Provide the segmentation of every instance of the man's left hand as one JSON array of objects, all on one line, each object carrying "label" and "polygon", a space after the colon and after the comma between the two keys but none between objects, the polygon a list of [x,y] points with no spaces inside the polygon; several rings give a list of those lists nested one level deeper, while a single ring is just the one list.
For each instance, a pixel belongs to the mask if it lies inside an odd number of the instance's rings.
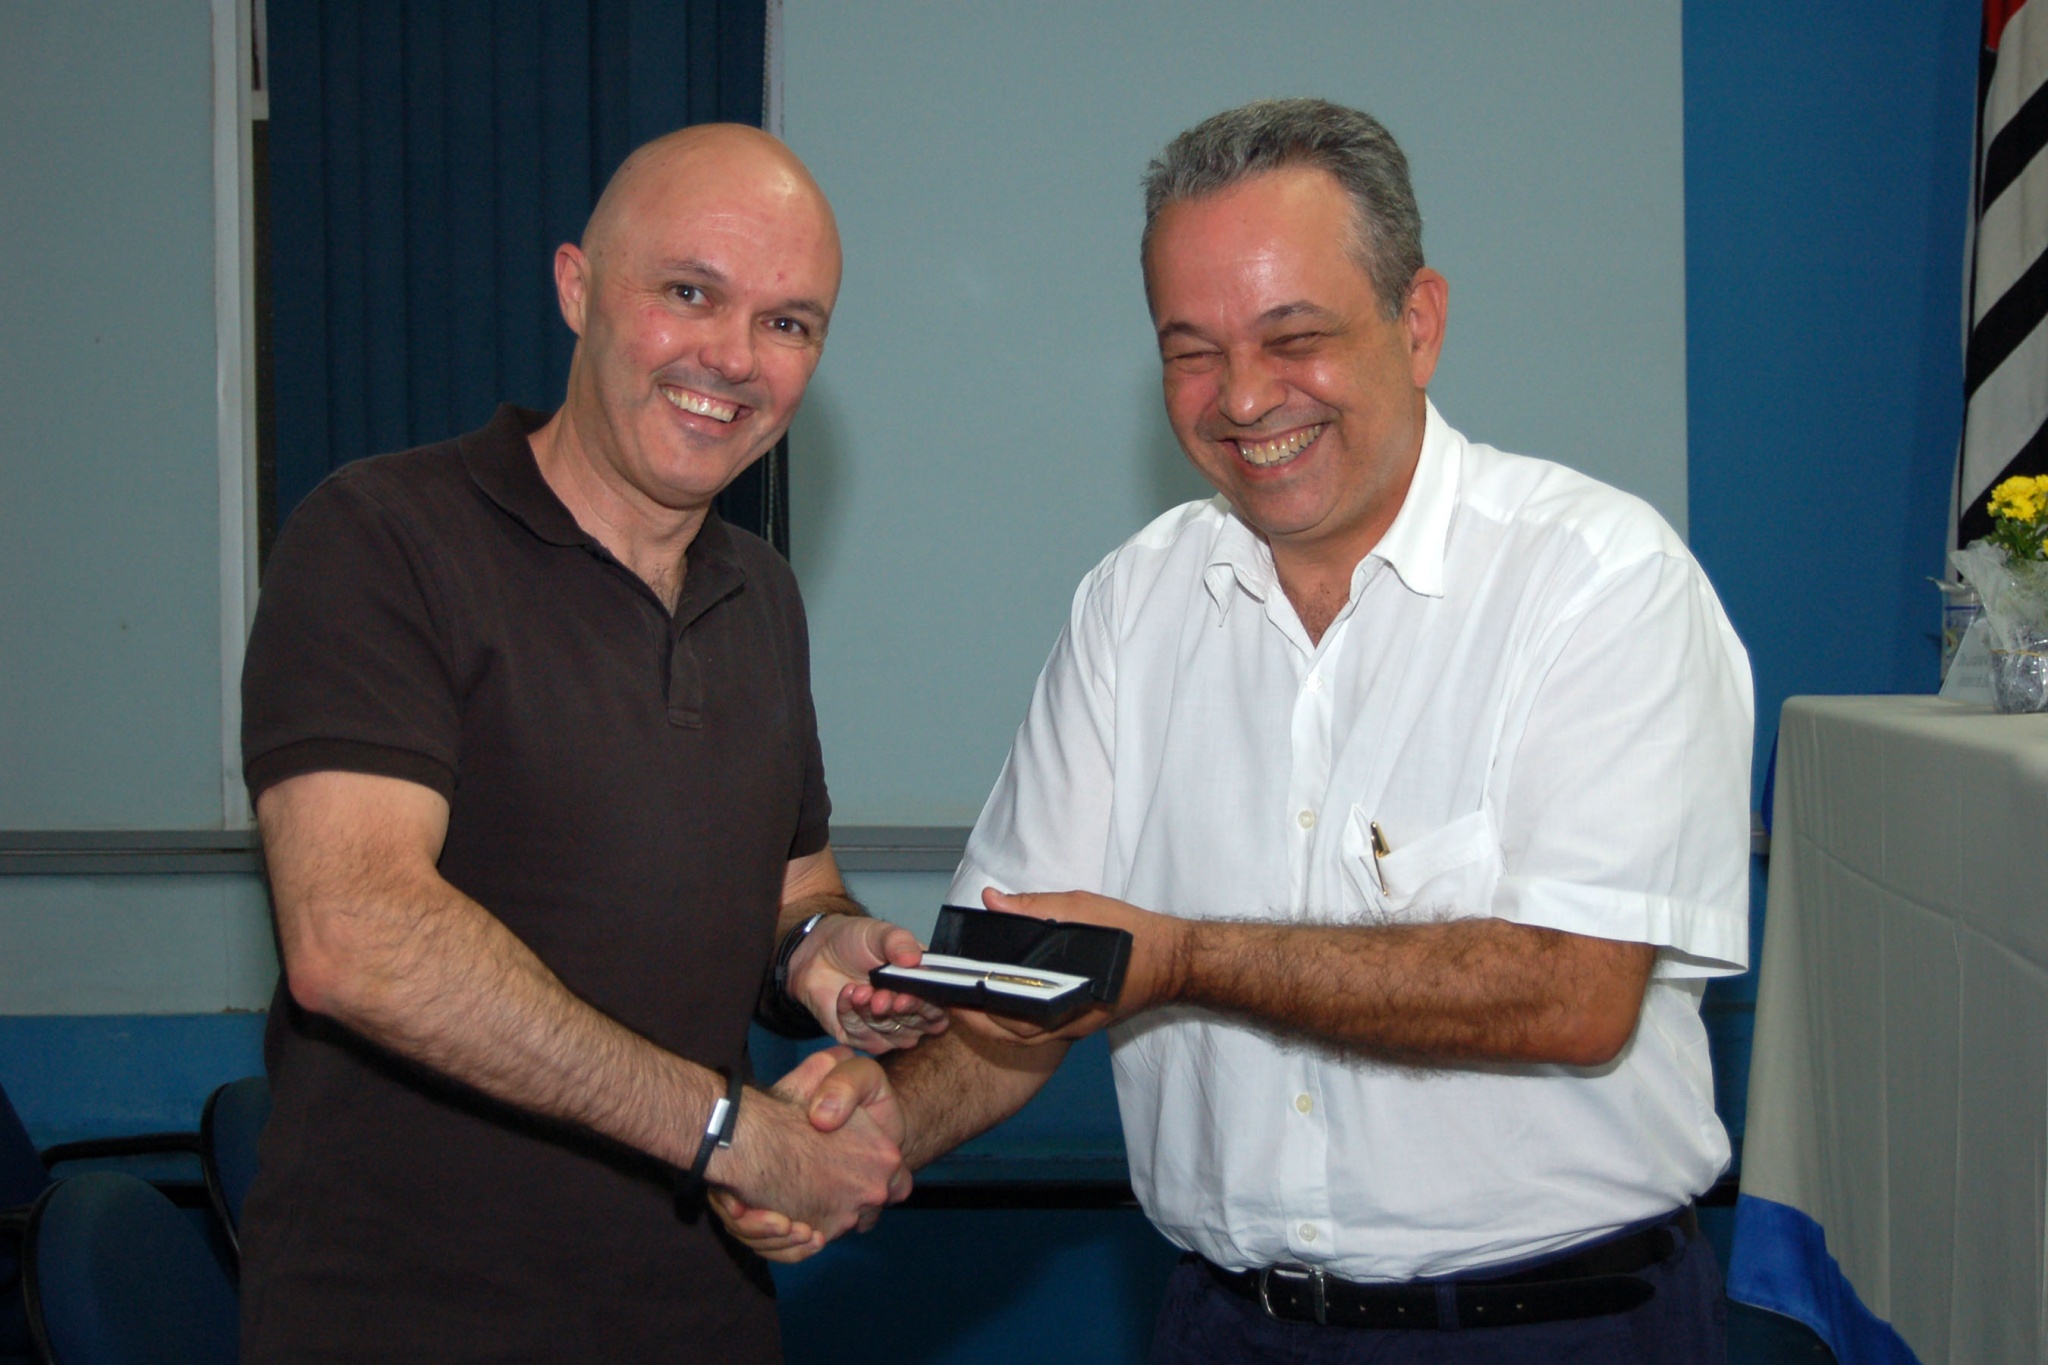
[{"label": "man's left hand", "polygon": [[829,914],[821,920],[791,958],[788,976],[789,995],[806,1006],[835,1041],[873,1053],[914,1047],[922,1038],[944,1032],[949,1017],[944,1009],[912,995],[877,988],[868,981],[868,972],[881,965],[916,966],[923,952],[915,936],[900,926],[859,915]]},{"label": "man's left hand", "polygon": [[986,887],[982,898],[987,909],[1059,921],[1088,923],[1126,930],[1133,935],[1133,948],[1121,991],[1115,1005],[1091,1009],[1053,1030],[1019,1019],[967,1010],[953,1010],[967,1028],[997,1041],[1039,1043],[1079,1039],[1143,1010],[1170,1002],[1178,993],[1190,925],[1188,921],[1149,911],[1106,896],[1078,891],[1052,893],[1008,894]]}]

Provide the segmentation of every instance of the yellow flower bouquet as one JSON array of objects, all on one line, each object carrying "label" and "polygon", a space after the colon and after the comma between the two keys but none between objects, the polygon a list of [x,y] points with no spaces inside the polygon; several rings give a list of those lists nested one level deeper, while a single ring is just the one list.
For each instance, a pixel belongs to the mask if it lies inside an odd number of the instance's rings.
[{"label": "yellow flower bouquet", "polygon": [[2048,476],[2015,476],[2000,483],[1991,492],[1987,507],[1994,520],[1994,530],[1987,541],[2004,549],[2010,562],[2038,562],[2044,559],[2043,539],[2048,537]]},{"label": "yellow flower bouquet", "polygon": [[1991,655],[1991,679],[1995,706],[2009,712],[2048,710],[2048,476],[2014,476],[1993,487],[1987,506],[1995,524],[1992,534],[1950,554],[1951,563],[1981,599]]}]

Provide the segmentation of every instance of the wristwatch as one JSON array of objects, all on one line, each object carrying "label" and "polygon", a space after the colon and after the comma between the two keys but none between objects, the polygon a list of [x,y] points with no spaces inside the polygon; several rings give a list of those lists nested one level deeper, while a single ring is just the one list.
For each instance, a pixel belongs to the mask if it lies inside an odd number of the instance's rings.
[{"label": "wristwatch", "polygon": [[805,1006],[789,994],[788,981],[790,963],[797,950],[822,921],[834,912],[815,913],[786,933],[779,944],[770,969],[764,976],[757,1000],[755,1018],[762,1026],[784,1038],[805,1039],[824,1036],[825,1030]]}]

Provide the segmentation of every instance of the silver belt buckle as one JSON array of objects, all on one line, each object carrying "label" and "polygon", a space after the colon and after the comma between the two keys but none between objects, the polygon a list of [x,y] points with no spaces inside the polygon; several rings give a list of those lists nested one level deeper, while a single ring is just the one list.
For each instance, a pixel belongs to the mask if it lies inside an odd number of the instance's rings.
[{"label": "silver belt buckle", "polygon": [[1268,1266],[1261,1270],[1258,1280],[1258,1297],[1260,1305],[1270,1318],[1282,1321],[1272,1308],[1269,1293],[1270,1279],[1277,1274],[1306,1280],[1310,1286],[1313,1320],[1316,1325],[1327,1325],[1326,1274],[1321,1267],[1293,1266]]}]

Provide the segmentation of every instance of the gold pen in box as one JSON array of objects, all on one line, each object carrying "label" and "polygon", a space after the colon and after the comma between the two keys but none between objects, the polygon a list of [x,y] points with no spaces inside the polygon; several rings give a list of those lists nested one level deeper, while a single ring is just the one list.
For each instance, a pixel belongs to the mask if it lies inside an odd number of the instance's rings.
[{"label": "gold pen in box", "polygon": [[1133,941],[1127,931],[1082,923],[1066,923],[994,911],[942,906],[928,949],[918,967],[877,966],[868,974],[873,985],[918,996],[939,1005],[995,1013],[1055,1027],[1091,1007],[1115,1004]]},{"label": "gold pen in box", "polygon": [[869,974],[873,984],[920,997],[936,1004],[1005,1013],[1041,1020],[1083,1009],[1089,999],[1090,978],[1000,959],[970,958],[928,953],[917,966],[884,965]]},{"label": "gold pen in box", "polygon": [[1000,971],[962,968],[925,962],[913,970],[933,972],[970,980],[1009,984],[1044,990],[1059,990],[1067,987],[1061,982],[1043,978]]}]

